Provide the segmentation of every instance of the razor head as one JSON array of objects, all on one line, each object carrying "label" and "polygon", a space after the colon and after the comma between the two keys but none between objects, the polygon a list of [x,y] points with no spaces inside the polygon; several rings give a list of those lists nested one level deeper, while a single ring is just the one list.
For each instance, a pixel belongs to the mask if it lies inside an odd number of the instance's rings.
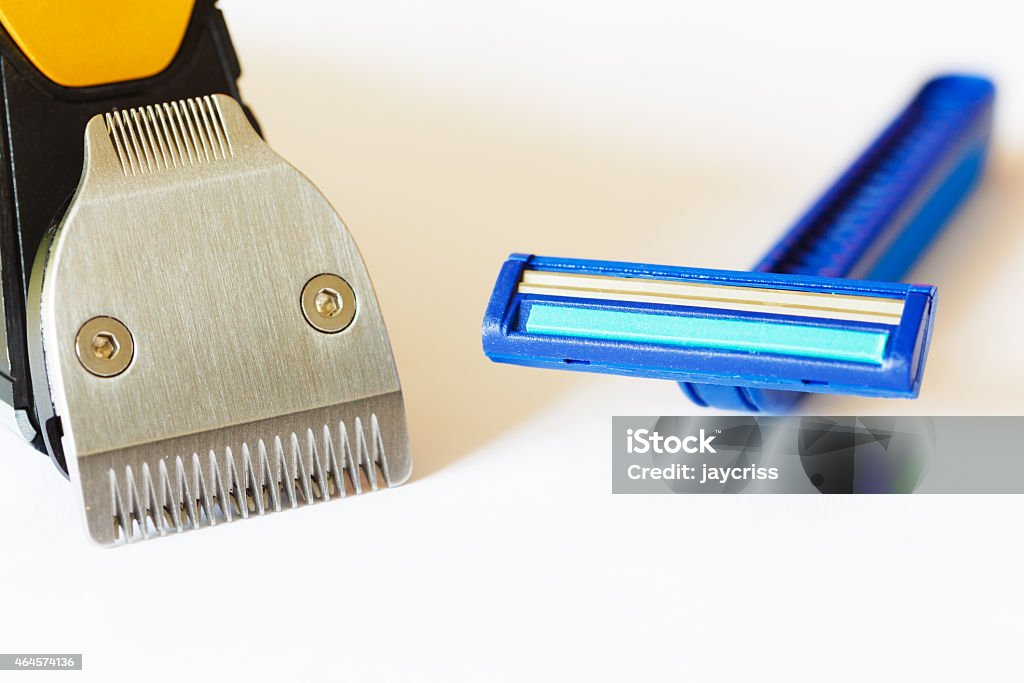
[{"label": "razor head", "polygon": [[513,254],[501,269],[483,323],[483,348],[493,362],[681,381],[760,388],[884,397],[914,397],[918,394],[932,327],[936,293],[935,287],[802,276],[699,269],[616,262],[552,258]]},{"label": "razor head", "polygon": [[61,449],[79,485],[91,537],[103,545],[192,529],[403,483],[412,471],[402,394],[385,326],[366,268],[346,227],[318,189],[261,141],[234,99],[214,96],[96,116],[86,127],[84,176],[61,222],[42,250],[33,272],[41,329],[36,362],[44,367],[49,396],[64,435],[51,435],[51,449]]}]

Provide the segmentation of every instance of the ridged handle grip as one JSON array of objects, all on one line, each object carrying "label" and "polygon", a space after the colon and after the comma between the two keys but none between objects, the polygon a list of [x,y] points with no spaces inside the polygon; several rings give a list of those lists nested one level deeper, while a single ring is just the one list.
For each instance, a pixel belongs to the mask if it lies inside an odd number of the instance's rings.
[{"label": "ridged handle grip", "polygon": [[898,244],[900,231],[907,229],[928,205],[948,205],[947,211],[927,211],[915,243],[903,244],[902,270],[906,270],[927,245],[968,189],[969,168],[980,167],[990,125],[995,89],[987,79],[964,76],[942,76],[927,83],[906,108],[761,261],[754,269],[758,271],[838,277],[869,277],[880,279],[899,279],[903,274],[888,266],[885,273],[874,273],[878,264],[886,260],[887,249]]},{"label": "ridged handle grip", "polygon": [[[753,269],[763,272],[892,281],[901,280],[975,187],[983,171],[990,137],[995,88],[989,80],[974,76],[946,75],[930,80],[886,129]],[[776,413],[789,411],[805,393],[756,389],[740,386],[680,383],[684,392],[699,405],[729,410]]]}]

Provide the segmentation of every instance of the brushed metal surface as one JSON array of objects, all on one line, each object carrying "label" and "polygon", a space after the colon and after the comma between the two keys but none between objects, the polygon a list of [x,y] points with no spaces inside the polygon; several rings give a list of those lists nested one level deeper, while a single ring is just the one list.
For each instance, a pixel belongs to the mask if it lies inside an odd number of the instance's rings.
[{"label": "brushed metal surface", "polygon": [[[406,481],[411,469],[399,381],[381,313],[362,259],[346,227],[317,188],[260,140],[233,99],[216,96],[93,119],[87,127],[84,173],[78,190],[34,277],[41,277],[41,346],[54,409],[62,419],[64,447],[72,477],[80,481],[90,529],[96,541],[109,544],[113,527],[110,475],[123,481],[125,466],[174,469],[177,458],[208,457],[208,451],[299,435],[347,420],[350,434],[358,411],[350,414],[344,407],[386,402],[360,416],[364,426],[377,414],[389,486]],[[84,322],[97,316],[112,316],[132,330],[136,354],[130,368],[115,378],[95,378],[77,362],[74,337]],[[298,302],[304,285],[313,275],[337,272],[352,286],[360,303],[357,319],[340,334],[324,335],[307,325]]]}]

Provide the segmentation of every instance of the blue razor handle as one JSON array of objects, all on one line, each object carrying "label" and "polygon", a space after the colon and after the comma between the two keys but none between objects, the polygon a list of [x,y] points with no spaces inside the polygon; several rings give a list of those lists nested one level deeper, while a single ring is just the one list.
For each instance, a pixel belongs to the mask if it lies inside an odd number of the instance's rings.
[{"label": "blue razor handle", "polygon": [[[990,138],[996,87],[988,79],[948,74],[928,82],[901,113],[755,267],[757,272],[894,281],[905,275],[977,185],[983,171]],[[767,390],[746,382],[712,384],[684,382],[681,388],[696,404],[724,409],[763,412],[786,412],[803,396],[802,392]]]}]

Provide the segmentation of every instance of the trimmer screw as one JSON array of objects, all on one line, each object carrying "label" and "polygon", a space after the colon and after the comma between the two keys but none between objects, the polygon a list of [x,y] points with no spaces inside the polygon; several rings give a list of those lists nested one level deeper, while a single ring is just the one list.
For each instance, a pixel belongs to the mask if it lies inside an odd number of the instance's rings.
[{"label": "trimmer screw", "polygon": [[99,377],[113,377],[122,373],[128,368],[134,358],[134,342],[131,334],[126,326],[116,319],[105,316],[98,316],[87,321],[80,329],[76,337],[76,354],[83,367],[90,373]]},{"label": "trimmer screw", "polygon": [[356,300],[354,292],[349,284],[339,276],[331,274],[320,274],[308,281],[302,291],[300,302],[304,317],[313,328],[321,332],[331,334],[340,332],[348,327],[356,316]]}]

